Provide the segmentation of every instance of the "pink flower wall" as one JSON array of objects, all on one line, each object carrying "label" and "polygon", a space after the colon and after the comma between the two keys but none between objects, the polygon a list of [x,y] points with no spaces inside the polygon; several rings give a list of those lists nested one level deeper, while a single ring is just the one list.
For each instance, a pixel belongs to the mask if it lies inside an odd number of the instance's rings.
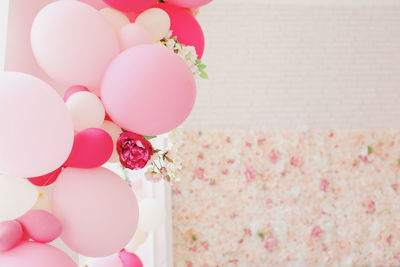
[{"label": "pink flower wall", "polygon": [[175,137],[183,167],[180,181],[173,186],[173,209],[174,259],[176,266],[360,266],[366,265],[400,266],[400,132],[387,130],[371,131],[262,131],[226,130],[201,132],[187,131],[181,132]]}]

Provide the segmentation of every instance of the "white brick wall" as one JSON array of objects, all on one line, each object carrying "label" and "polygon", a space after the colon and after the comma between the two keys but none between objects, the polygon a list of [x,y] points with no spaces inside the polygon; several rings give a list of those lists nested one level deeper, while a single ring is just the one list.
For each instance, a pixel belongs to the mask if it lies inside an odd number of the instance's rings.
[{"label": "white brick wall", "polygon": [[[212,4],[202,9],[199,18],[206,36],[206,47],[204,62],[208,65],[209,81],[200,80],[198,84],[198,96],[195,109],[184,126],[190,128],[250,127],[254,128],[343,127],[347,128],[396,127],[400,126],[400,2],[388,1],[370,1],[350,0],[346,1],[284,0],[285,5],[276,5],[277,1],[233,0],[215,0]],[[302,2],[303,5],[292,4]]]}]

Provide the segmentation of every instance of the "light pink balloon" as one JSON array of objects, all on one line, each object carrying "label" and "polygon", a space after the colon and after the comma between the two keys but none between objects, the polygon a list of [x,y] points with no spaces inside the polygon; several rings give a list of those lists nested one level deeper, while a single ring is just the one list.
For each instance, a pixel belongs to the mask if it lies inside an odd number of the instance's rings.
[{"label": "light pink balloon", "polygon": [[211,2],[213,0],[167,0],[166,2],[170,4],[186,8],[196,8],[207,4]]},{"label": "light pink balloon", "polygon": [[99,88],[102,77],[107,67],[114,57],[118,55],[119,51],[119,45],[116,33],[110,23],[94,8],[86,4],[77,1],[61,0],[52,3],[48,5],[39,12],[33,23],[31,33],[31,41],[34,54],[39,64],[47,74],[55,80],[65,85],[81,85],[85,86],[95,93]]},{"label": "light pink balloon", "polygon": [[153,42],[153,38],[151,33],[143,26],[139,24],[133,23],[132,23],[125,25],[119,32],[119,39],[122,51],[123,50],[125,50],[131,47],[136,45],[147,44],[152,44]]},{"label": "light pink balloon", "polygon": [[22,226],[26,235],[36,242],[47,243],[52,241],[59,237],[62,231],[62,226],[59,220],[55,216],[48,212],[44,210],[31,210],[25,214],[21,217],[16,220],[22,225]]},{"label": "light pink balloon", "polygon": [[75,137],[73,148],[69,157],[64,166],[79,168],[95,168],[99,167],[105,163],[111,156],[113,152],[114,144],[111,136],[105,131],[101,129],[97,128],[88,128],[78,133]]},{"label": "light pink balloon", "polygon": [[91,257],[104,257],[116,253],[128,243],[136,230],[138,218],[138,204],[134,193],[127,184],[116,174],[104,168],[88,169],[65,168],[54,185],[52,205],[54,214],[62,223],[63,227],[62,240],[72,249],[80,254]]},{"label": "light pink balloon", "polygon": [[44,82],[32,76],[26,74],[13,72],[0,73],[0,123],[1,127],[0,136],[0,173],[23,177],[33,177],[47,174],[55,170],[63,164],[67,158],[72,148],[74,132],[71,116],[62,99],[53,88]]},{"label": "light pink balloon", "polygon": [[156,45],[140,45],[128,49],[117,57],[109,67],[105,74],[102,85],[102,100],[107,112],[114,122],[124,129],[143,135],[158,135],[172,130],[180,125],[188,116],[194,104],[196,93],[196,87],[192,72],[184,60],[167,48]]},{"label": "light pink balloon", "polygon": [[0,223],[0,252],[7,251],[15,247],[21,240],[23,235],[23,231],[21,226],[19,222],[15,221],[4,221]]},{"label": "light pink balloon", "polygon": [[33,242],[27,242],[25,241],[13,249],[6,252],[0,252],[0,266],[3,267],[77,267],[77,265],[70,257],[60,250],[52,246],[45,244]]}]

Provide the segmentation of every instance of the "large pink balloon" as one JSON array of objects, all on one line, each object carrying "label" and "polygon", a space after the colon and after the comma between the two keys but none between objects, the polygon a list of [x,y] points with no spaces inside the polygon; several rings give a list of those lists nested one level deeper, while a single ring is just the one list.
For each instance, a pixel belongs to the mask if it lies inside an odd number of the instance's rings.
[{"label": "large pink balloon", "polygon": [[101,129],[97,128],[88,128],[78,133],[75,137],[73,148],[70,155],[65,164],[65,166],[80,168],[95,168],[99,167],[108,161],[112,154],[114,145],[111,136],[105,131]]},{"label": "large pink balloon", "polygon": [[170,18],[171,24],[172,36],[177,36],[179,42],[183,44],[195,47],[199,58],[201,58],[203,54],[205,45],[205,41],[204,34],[200,25],[197,21],[195,17],[191,14],[189,10],[171,5],[163,3],[159,3],[154,7],[160,8],[167,12]]},{"label": "large pink balloon", "polygon": [[211,2],[213,0],[167,0],[166,2],[170,4],[186,8],[196,8],[207,4]]},{"label": "large pink balloon", "polygon": [[31,177],[43,175],[51,172],[55,170],[63,164],[67,158],[72,148],[74,132],[71,116],[62,99],[53,88],[44,82],[32,76],[22,73],[6,72],[0,74],[0,123],[1,127],[0,136],[0,173],[23,177]]},{"label": "large pink balloon", "polygon": [[134,234],[136,229],[138,218],[138,204],[134,193],[127,184],[116,174],[104,168],[88,169],[67,168],[63,170],[54,186],[53,193],[52,206],[54,215],[59,218],[63,226],[62,240],[73,250],[83,255],[91,257],[104,257],[117,252],[128,243]]},{"label": "large pink balloon", "polygon": [[164,47],[156,45],[139,45],[128,49],[116,58],[107,70],[103,80],[102,89],[102,97],[103,103],[109,115],[115,123],[127,130],[143,135],[158,135],[172,130],[181,124],[189,114],[194,104],[196,92],[196,87],[192,72],[184,60],[174,53]]},{"label": "large pink balloon", "polygon": [[77,1],[61,0],[48,5],[39,12],[32,26],[31,35],[32,48],[35,56],[40,66],[55,80],[66,85],[83,85],[95,92],[98,90],[104,72],[111,61],[119,52],[119,45],[116,33],[110,23],[94,8],[86,4]]},{"label": "large pink balloon", "polygon": [[0,266],[3,267],[56,267],[77,267],[77,265],[70,257],[60,250],[56,248],[46,244],[31,242],[27,242],[25,241],[13,249],[6,252],[0,252]]},{"label": "large pink balloon", "polygon": [[131,11],[140,12],[151,7],[158,2],[156,1],[158,0],[102,0],[110,6],[116,9],[123,11]]},{"label": "large pink balloon", "polygon": [[55,216],[48,212],[44,210],[31,210],[16,220],[22,225],[22,226],[26,235],[33,240],[42,243],[47,243],[52,241],[59,237],[62,231],[62,227],[60,222]]}]

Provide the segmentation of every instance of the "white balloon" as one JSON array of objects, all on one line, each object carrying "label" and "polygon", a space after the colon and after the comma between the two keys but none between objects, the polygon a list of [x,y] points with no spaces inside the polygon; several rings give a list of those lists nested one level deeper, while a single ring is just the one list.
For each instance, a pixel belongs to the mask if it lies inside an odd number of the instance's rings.
[{"label": "white balloon", "polygon": [[130,23],[121,28],[118,35],[120,44],[122,50],[125,50],[133,46],[137,45],[148,44],[152,44],[153,42],[153,37],[152,35],[146,27],[140,24],[134,23]]},{"label": "white balloon", "polygon": [[157,8],[151,8],[141,13],[136,19],[134,23],[140,24],[146,27],[152,34],[154,41],[158,41],[168,35],[170,29],[171,23],[169,16],[164,10]]},{"label": "white balloon", "polygon": [[121,28],[125,25],[130,23],[130,22],[127,16],[123,13],[115,9],[111,8],[104,8],[99,11],[110,23],[113,27],[116,32],[118,33]]},{"label": "white balloon", "polygon": [[32,209],[38,209],[47,211],[51,213],[51,201],[50,192],[47,191],[46,187],[37,187],[38,194],[38,198],[35,204]]},{"label": "white balloon", "polygon": [[90,267],[123,267],[122,261],[120,259],[118,254],[113,254],[113,255],[105,257],[97,258],[89,258],[87,262],[87,266]]},{"label": "white balloon", "polygon": [[107,120],[105,120],[101,126],[100,128],[107,132],[112,138],[114,146],[112,155],[108,161],[111,162],[119,162],[119,157],[118,153],[116,149],[116,145],[119,137],[122,132],[122,130],[119,126],[112,122]]},{"label": "white balloon", "polygon": [[154,199],[143,199],[138,202],[139,208],[139,216],[138,229],[144,232],[148,232],[156,230],[160,226],[162,225],[165,219],[165,210],[162,204],[158,201]]},{"label": "white balloon", "polygon": [[0,222],[7,220],[13,220],[21,216],[31,209],[34,205],[37,200],[38,196],[38,192],[35,186],[27,180],[22,178],[18,178],[0,175]]},{"label": "white balloon", "polygon": [[134,236],[133,237],[129,243],[125,246],[125,250],[131,253],[133,253],[138,249],[140,245],[144,243],[148,236],[148,233],[143,231],[139,229],[137,229]]},{"label": "white balloon", "polygon": [[100,99],[94,94],[90,92],[82,91],[83,92],[78,92],[70,96],[66,101],[66,105],[70,112],[74,123],[74,127],[76,131],[81,131],[88,128],[99,128],[104,121],[105,116],[105,112],[104,107]]}]

